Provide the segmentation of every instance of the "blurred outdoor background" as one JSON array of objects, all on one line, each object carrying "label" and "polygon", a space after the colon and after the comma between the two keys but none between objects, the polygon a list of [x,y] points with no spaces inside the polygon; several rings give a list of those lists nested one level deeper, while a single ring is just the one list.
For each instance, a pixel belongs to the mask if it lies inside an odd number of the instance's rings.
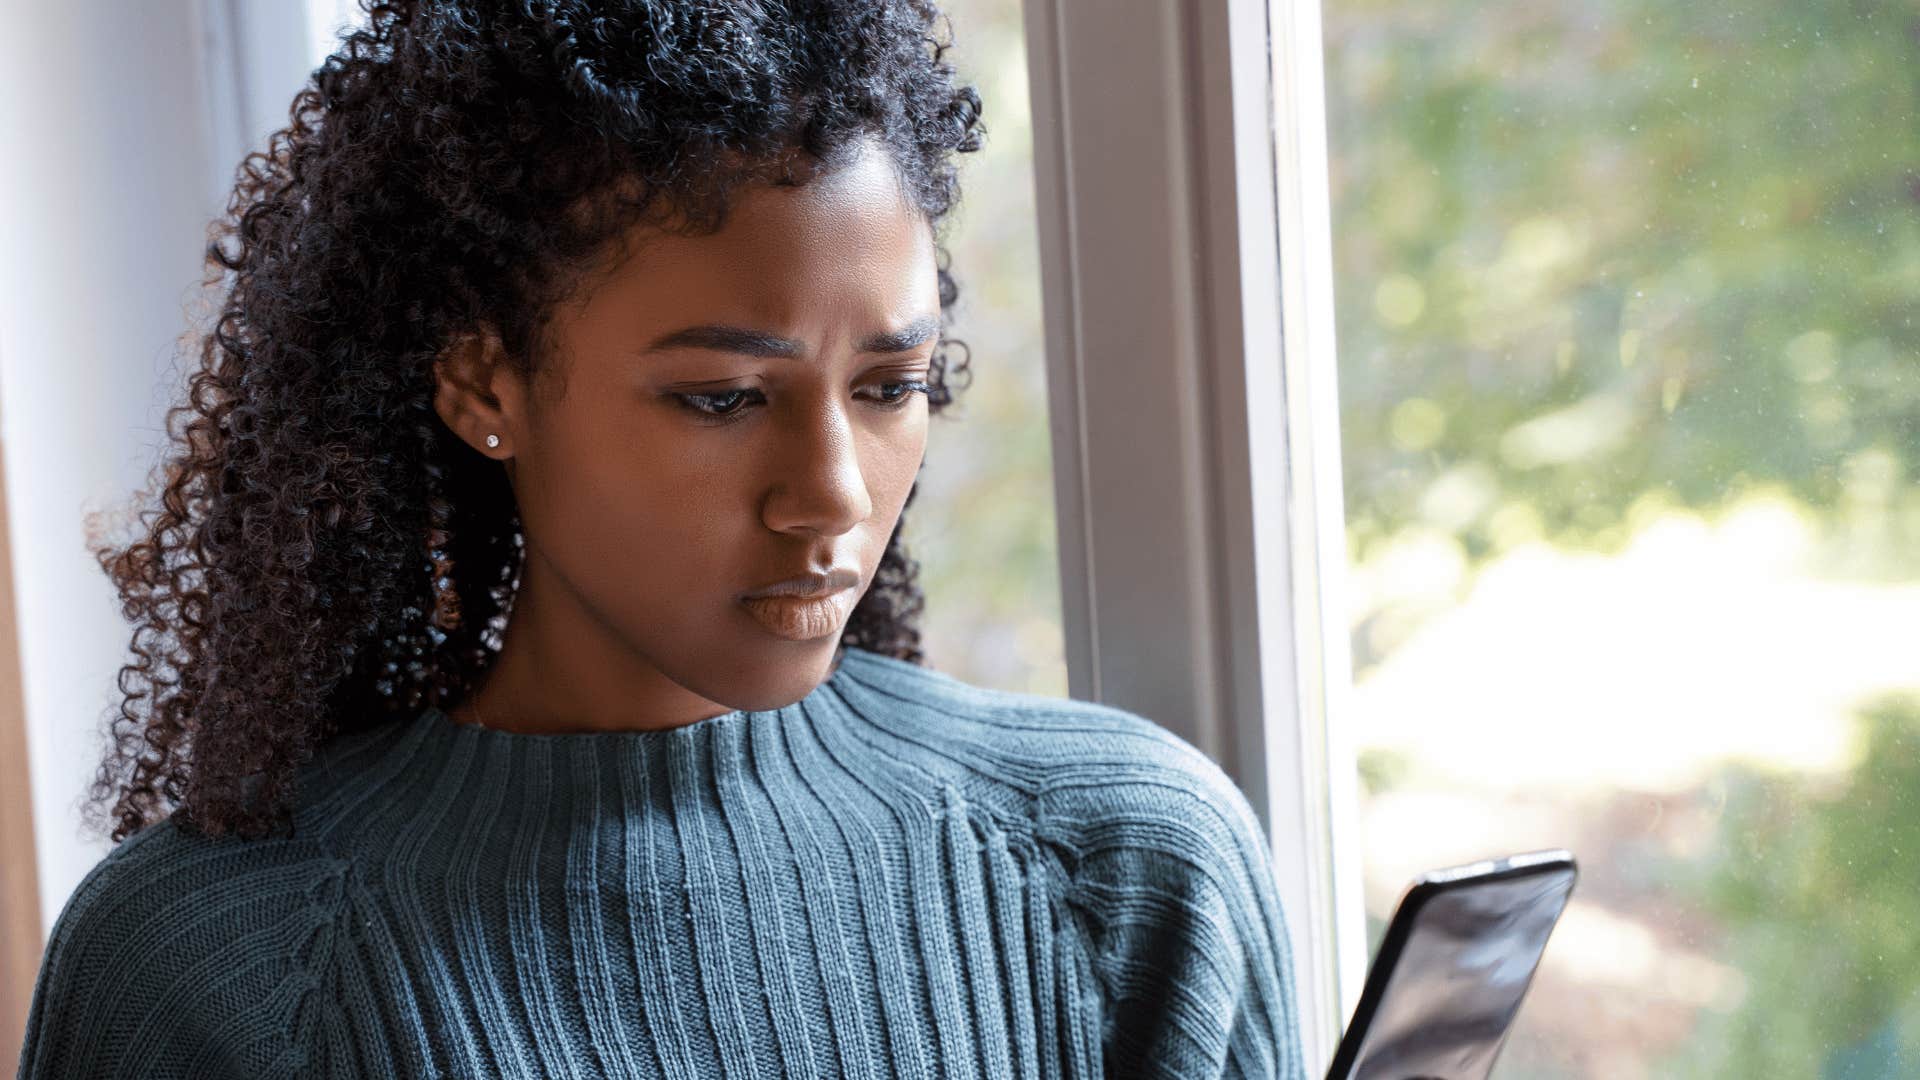
[{"label": "blurred outdoor background", "polygon": [[984,148],[960,157],[961,195],[945,240],[960,291],[952,335],[966,344],[949,355],[967,358],[972,380],[932,424],[918,494],[903,516],[910,550],[921,563],[926,602],[924,647],[932,666],[976,684],[1058,696],[1068,695],[1057,557],[1026,58],[1019,0],[951,0],[940,5],[949,15],[956,45],[946,57],[982,94]]},{"label": "blurred outdoor background", "polygon": [[[1920,1075],[1920,411],[1920,10],[1910,2],[1751,0],[1694,6],[1641,0],[1543,0],[1486,4],[1327,0],[1323,3],[1355,690],[1348,724],[1359,747],[1370,942],[1414,873],[1541,846],[1570,847],[1584,872],[1494,1075],[1501,1078],[1778,1077],[1844,1080]],[[929,655],[937,666],[982,683],[1063,694],[1023,55],[1015,0],[950,0],[958,66],[982,87],[990,145],[969,163],[953,249],[977,381],[935,436],[911,522],[929,593]]]},{"label": "blurred outdoor background", "polygon": [[1920,8],[1909,2],[1750,0],[1704,5],[1608,0],[1466,4],[1330,0],[1324,5],[1355,690],[1352,724],[1361,752],[1368,908],[1383,919],[1409,876],[1431,865],[1538,846],[1570,847],[1585,871],[1497,1072],[1500,1077],[1906,1077],[1920,1072],[1920,488]]}]

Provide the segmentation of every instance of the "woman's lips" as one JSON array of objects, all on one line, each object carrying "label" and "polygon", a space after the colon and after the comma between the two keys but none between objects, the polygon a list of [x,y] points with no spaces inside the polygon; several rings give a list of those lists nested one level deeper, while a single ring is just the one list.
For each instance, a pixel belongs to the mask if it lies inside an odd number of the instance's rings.
[{"label": "woman's lips", "polygon": [[797,641],[811,640],[837,632],[850,614],[857,599],[855,589],[850,587],[816,598],[781,596],[741,600],[741,602],[759,623],[776,636]]}]

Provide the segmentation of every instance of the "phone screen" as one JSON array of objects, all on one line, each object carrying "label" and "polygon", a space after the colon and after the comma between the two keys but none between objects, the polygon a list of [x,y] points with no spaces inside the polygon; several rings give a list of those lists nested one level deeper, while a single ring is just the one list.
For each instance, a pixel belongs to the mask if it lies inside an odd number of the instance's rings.
[{"label": "phone screen", "polygon": [[1350,1027],[1335,1057],[1328,1080],[1486,1080],[1554,927],[1570,896],[1578,873],[1571,856],[1563,851],[1518,856],[1422,875],[1401,901],[1377,956]]}]

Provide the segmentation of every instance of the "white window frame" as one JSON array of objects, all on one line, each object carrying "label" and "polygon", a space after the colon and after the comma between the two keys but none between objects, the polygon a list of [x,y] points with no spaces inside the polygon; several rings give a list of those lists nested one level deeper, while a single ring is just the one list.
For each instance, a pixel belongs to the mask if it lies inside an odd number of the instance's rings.
[{"label": "white window frame", "polygon": [[1345,554],[1338,437],[1320,17],[1314,0],[1025,0],[1065,639],[1071,694],[1149,715],[1213,757],[1244,790],[1268,830],[1292,939],[1303,1048],[1310,1072],[1323,1071],[1358,994],[1366,962],[1365,918],[1359,880],[1354,756],[1337,717],[1351,676],[1341,583]]}]

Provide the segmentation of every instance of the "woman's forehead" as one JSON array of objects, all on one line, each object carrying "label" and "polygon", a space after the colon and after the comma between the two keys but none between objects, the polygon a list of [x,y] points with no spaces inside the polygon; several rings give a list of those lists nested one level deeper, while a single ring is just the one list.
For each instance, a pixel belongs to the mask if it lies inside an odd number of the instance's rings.
[{"label": "woman's forehead", "polygon": [[595,311],[648,322],[684,321],[688,312],[726,309],[739,317],[781,323],[827,306],[853,305],[850,315],[880,314],[880,321],[913,317],[938,307],[934,241],[927,221],[901,198],[892,179],[868,177],[839,178],[839,183],[791,188],[757,186],[741,192],[720,232],[692,236],[656,231],[638,238],[629,257],[605,278],[583,314],[591,320]]}]

